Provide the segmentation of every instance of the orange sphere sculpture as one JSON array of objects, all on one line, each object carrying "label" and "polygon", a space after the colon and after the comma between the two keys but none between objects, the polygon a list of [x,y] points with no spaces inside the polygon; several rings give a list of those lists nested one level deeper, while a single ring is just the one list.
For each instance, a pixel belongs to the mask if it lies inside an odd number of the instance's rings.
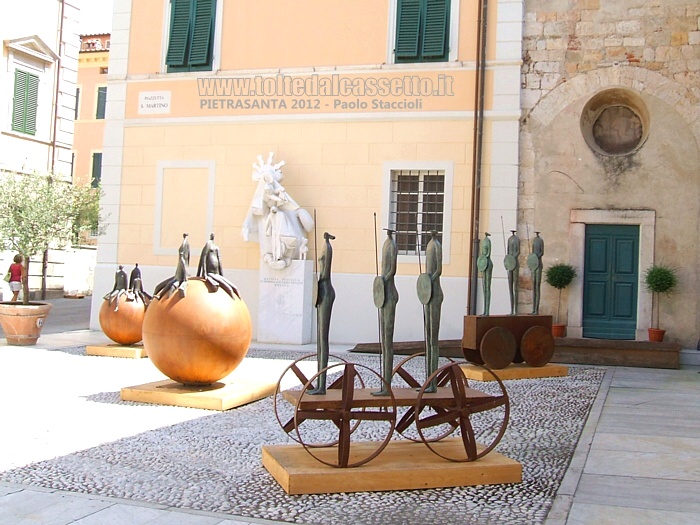
[{"label": "orange sphere sculpture", "polygon": [[230,374],[240,363],[245,356],[252,338],[252,327],[249,312],[243,300],[236,296],[232,297],[221,288],[211,294],[202,278],[193,277],[188,280],[185,297],[176,290],[167,297],[152,301],[147,309],[143,325],[143,340],[146,351],[153,364],[170,379],[185,384],[210,384]]},{"label": "orange sphere sculpture", "polygon": [[99,314],[99,320],[101,328],[107,337],[120,344],[125,345],[129,345],[137,343],[142,340],[142,328],[146,306],[141,298],[135,295],[133,300],[127,300],[127,293],[120,293],[116,299],[105,299],[101,307]]}]

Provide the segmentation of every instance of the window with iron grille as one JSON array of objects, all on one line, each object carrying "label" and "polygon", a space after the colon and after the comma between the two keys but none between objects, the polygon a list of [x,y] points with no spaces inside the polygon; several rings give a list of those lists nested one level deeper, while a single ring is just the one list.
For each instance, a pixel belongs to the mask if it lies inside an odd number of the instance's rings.
[{"label": "window with iron grille", "polygon": [[442,237],[444,225],[445,177],[445,170],[391,170],[390,206],[389,215],[389,227],[396,231],[395,237],[399,255],[414,255],[425,252],[426,245],[430,239],[430,231],[435,229],[438,233],[438,238],[442,243]]}]

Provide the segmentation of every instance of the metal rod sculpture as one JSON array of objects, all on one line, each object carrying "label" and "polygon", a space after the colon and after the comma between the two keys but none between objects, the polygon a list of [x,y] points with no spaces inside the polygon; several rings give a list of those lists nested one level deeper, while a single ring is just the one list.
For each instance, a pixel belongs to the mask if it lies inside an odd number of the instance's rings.
[{"label": "metal rod sculpture", "polygon": [[382,366],[381,375],[384,380],[382,387],[378,392],[372,394],[386,396],[390,395],[389,389],[391,384],[393,365],[393,338],[395,323],[396,306],[400,298],[394,280],[396,274],[398,250],[393,236],[394,230],[386,229],[387,237],[382,248],[382,275],[375,278],[373,286],[373,294],[375,306],[379,309],[380,315],[381,359]]},{"label": "metal rod sculpture", "polygon": [[508,240],[507,245],[507,253],[504,259],[504,264],[508,274],[509,295],[511,308],[511,315],[517,315],[518,290],[519,268],[520,240],[516,234],[516,230],[511,230],[511,235]]},{"label": "metal rod sculpture", "polygon": [[[418,279],[417,288],[419,300],[425,307],[425,318],[427,342],[426,361],[426,376],[431,377],[438,368],[439,354],[439,334],[441,307],[444,297],[440,284],[440,277],[442,270],[442,247],[437,237],[438,231],[431,230],[431,238],[426,247],[426,272],[421,274]],[[432,393],[437,390],[437,381],[434,376],[424,392]]]},{"label": "metal rod sculpture", "polygon": [[533,303],[532,314],[539,314],[540,292],[543,268],[542,257],[544,253],[544,240],[539,236],[540,232],[536,231],[536,235],[532,243],[532,253],[528,255],[527,264],[532,273],[533,283]]},{"label": "metal rod sculpture", "polygon": [[482,272],[482,276],[484,299],[484,306],[483,315],[488,316],[490,311],[491,291],[491,281],[493,268],[493,264],[490,257],[491,255],[491,246],[490,233],[485,232],[485,238],[480,242],[481,253],[477,259],[477,269]]},{"label": "metal rod sculpture", "polygon": [[326,374],[323,370],[328,366],[329,346],[329,334],[332,306],[335,299],[335,292],[331,282],[332,247],[330,241],[336,238],[328,232],[324,232],[324,237],[325,243],[324,250],[319,260],[320,267],[316,305],[317,311],[317,357],[319,374],[316,388],[308,392],[311,395],[322,395],[326,393]]}]

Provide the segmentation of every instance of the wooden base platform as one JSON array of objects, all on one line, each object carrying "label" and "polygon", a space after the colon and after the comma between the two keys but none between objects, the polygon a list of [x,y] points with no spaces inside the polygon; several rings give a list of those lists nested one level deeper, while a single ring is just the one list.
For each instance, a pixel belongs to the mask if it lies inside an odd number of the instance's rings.
[{"label": "wooden base platform", "polygon": [[116,344],[98,345],[90,345],[86,346],[86,354],[94,356],[118,357],[127,358],[141,358],[148,357],[145,349],[142,344],[131,345],[127,346],[122,345]]},{"label": "wooden base platform", "polygon": [[[568,375],[568,366],[549,363],[539,367],[533,367],[523,363],[516,364],[514,363],[503,369],[494,370],[494,373],[502,380],[508,380],[529,379],[551,377],[560,377]],[[472,364],[467,365],[461,365],[461,369],[467,378],[484,382],[495,381],[494,377],[487,371],[483,368]]]},{"label": "wooden base platform", "polygon": [[[151,383],[121,388],[121,400],[223,411],[252,402],[274,394],[279,377],[291,361],[266,359],[245,358],[231,374],[217,382],[210,385],[188,386],[168,379]],[[315,367],[316,363],[308,363]],[[287,389],[294,385],[286,385]]]},{"label": "wooden base platform", "polygon": [[[262,448],[262,464],[289,495],[352,492],[404,490],[513,483],[522,482],[522,464],[493,451],[478,461],[460,463],[448,461],[436,455],[422,443],[403,441],[391,441],[381,454],[369,463],[355,468],[336,468],[325,465],[316,460],[300,445],[269,445]],[[430,444],[440,453],[458,455],[463,452],[461,440],[456,437]],[[367,455],[366,449],[376,450],[376,443],[353,443],[350,454]],[[324,449],[314,449],[314,454],[331,462],[337,454],[337,448],[332,447]]]}]

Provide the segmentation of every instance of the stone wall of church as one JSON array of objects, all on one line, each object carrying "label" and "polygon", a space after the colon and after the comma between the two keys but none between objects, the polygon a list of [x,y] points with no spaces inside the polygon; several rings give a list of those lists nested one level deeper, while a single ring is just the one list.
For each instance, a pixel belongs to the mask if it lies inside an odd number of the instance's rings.
[{"label": "stone wall of church", "polygon": [[[700,250],[694,238],[700,212],[700,3],[676,0],[653,2],[636,0],[529,0],[525,2],[522,76],[519,197],[519,218],[521,239],[535,230],[541,231],[546,243],[545,263],[582,261],[576,223],[577,210],[603,210],[594,217],[610,217],[610,223],[633,223],[638,216],[654,217],[650,225],[641,227],[652,236],[640,253],[640,276],[645,271],[642,262],[664,262],[678,268],[682,288],[670,298],[665,297],[660,321],[668,331],[667,340],[679,342],[685,347],[696,348],[700,337],[700,305],[694,292],[700,284],[696,270],[700,262]],[[580,331],[581,287],[580,283],[568,290],[569,328]],[[645,338],[641,329],[651,325],[651,298],[640,284],[637,339]],[[528,304],[531,296],[529,275],[522,276],[520,303]],[[556,292],[543,285],[542,303],[556,304]]]}]

